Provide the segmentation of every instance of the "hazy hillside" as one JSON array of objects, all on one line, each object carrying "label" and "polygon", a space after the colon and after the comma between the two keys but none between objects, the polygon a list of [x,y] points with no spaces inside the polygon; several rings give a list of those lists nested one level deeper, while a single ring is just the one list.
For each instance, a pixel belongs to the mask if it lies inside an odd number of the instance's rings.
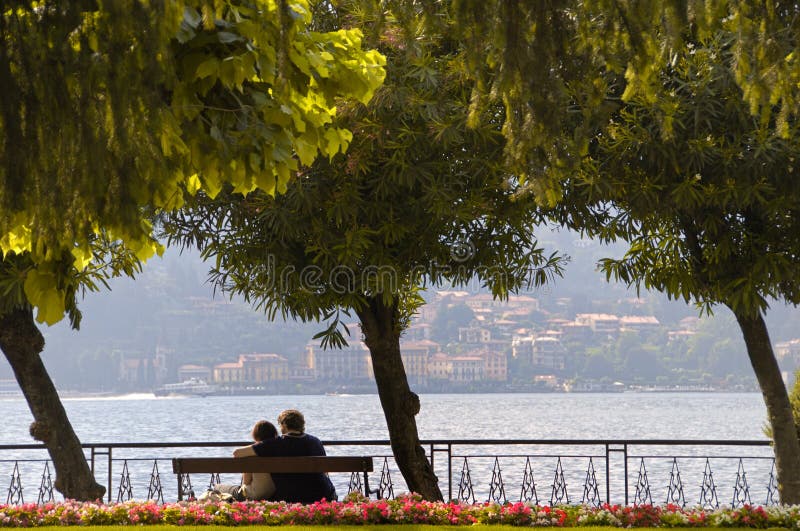
[{"label": "hazy hillside", "polygon": [[[238,299],[230,300],[225,294],[215,293],[206,282],[207,269],[196,253],[181,254],[169,249],[163,258],[151,260],[136,280],[120,279],[112,283],[112,292],[89,293],[81,305],[84,317],[80,331],[72,331],[65,321],[53,327],[42,327],[46,340],[44,359],[55,380],[63,386],[86,385],[101,387],[115,375],[121,354],[133,356],[153,352],[157,345],[174,351],[174,363],[233,361],[238,354],[249,352],[273,352],[294,360],[303,352],[303,348],[322,327],[320,323],[269,322],[265,316]],[[559,250],[572,257],[564,277],[545,287],[534,290],[529,294],[539,299],[544,312],[572,318],[574,314],[587,312],[640,313],[655,315],[663,325],[675,323],[684,317],[698,314],[696,309],[681,302],[669,301],[661,294],[642,293],[646,303],[632,308],[630,301],[636,294],[622,285],[609,283],[594,269],[598,258],[621,253],[621,248],[605,248],[593,241],[582,240],[575,233],[542,231],[542,242],[548,250]],[[768,316],[773,341],[781,341],[800,336],[800,311],[782,305],[773,309]],[[738,329],[730,324],[730,313],[722,307],[716,312],[723,325],[714,325],[715,318],[705,327],[727,341],[732,351],[739,352],[736,364],[743,362],[744,348]],[[4,359],[0,364],[0,378],[12,377]]]}]

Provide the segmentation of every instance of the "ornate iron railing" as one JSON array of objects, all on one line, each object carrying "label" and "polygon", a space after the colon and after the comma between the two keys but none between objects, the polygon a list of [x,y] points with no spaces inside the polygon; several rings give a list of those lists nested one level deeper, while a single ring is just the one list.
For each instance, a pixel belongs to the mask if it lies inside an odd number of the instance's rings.
[{"label": "ornate iron railing", "polygon": [[[426,440],[422,442],[446,498],[472,503],[522,501],[552,505],[580,503],[594,505],[605,503],[698,505],[709,508],[750,504],[778,504],[779,500],[772,450],[767,440],[536,440],[471,439],[467,440]],[[183,442],[179,443],[110,443],[84,444],[87,460],[98,482],[106,486],[108,503],[137,499],[152,499],[162,503],[177,498],[177,481],[182,481],[185,492],[208,488],[212,483],[237,481],[238,477],[193,478],[197,489],[193,489],[191,476],[176,478],[171,472],[171,457],[229,455],[231,447],[248,444],[244,442]],[[37,504],[55,500],[59,495],[53,488],[53,470],[43,445],[0,445],[0,474],[9,474],[6,503],[15,504],[32,501],[35,491]],[[324,442],[330,455],[371,455],[375,460],[375,471],[370,482],[378,498],[390,498],[408,490],[391,454],[389,440],[341,440]],[[339,494],[363,489],[360,478],[331,476]]]}]

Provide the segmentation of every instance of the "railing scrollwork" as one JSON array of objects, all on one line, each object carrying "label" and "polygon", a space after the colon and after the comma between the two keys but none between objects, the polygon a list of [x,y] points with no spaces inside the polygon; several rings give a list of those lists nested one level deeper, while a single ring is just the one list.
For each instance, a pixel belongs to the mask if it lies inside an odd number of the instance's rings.
[{"label": "railing scrollwork", "polygon": [[[768,441],[640,440],[432,440],[422,441],[445,496],[464,503],[489,502],[501,503],[521,501],[529,503],[557,505],[575,503],[599,506],[606,502],[636,505],[666,503],[683,507],[694,504],[709,508],[719,507],[721,498],[735,508],[752,503],[753,499],[764,500],[765,506],[780,503],[773,455]],[[220,442],[84,444],[91,469],[99,483],[107,482],[108,503],[134,499],[136,493],[146,494],[146,499],[162,503],[176,498],[176,478],[173,474],[162,475],[158,464],[173,457],[193,455],[228,455],[231,448],[243,442]],[[0,475],[9,473],[6,504],[24,504],[23,485],[39,485],[36,499],[39,504],[55,501],[60,494],[54,491],[50,461],[41,457],[47,450],[41,445],[0,445]],[[371,455],[376,459],[375,486],[370,492],[378,498],[390,499],[403,492],[405,485],[391,454],[389,440],[324,441],[330,455]],[[336,478],[331,474],[339,492],[363,491],[366,477]],[[180,479],[182,492],[194,496],[193,478],[184,474]],[[198,485],[228,482],[216,475],[194,479]],[[542,486],[547,485],[549,496],[540,500]],[[573,499],[567,487],[583,495]]]}]

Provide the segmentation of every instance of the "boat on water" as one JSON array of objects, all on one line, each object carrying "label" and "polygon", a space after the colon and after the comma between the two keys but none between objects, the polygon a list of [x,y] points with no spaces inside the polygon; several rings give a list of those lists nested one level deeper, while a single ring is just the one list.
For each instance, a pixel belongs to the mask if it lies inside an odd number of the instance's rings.
[{"label": "boat on water", "polygon": [[218,393],[218,386],[208,383],[201,379],[192,378],[182,382],[166,384],[154,390],[155,396],[200,396],[204,397]]}]

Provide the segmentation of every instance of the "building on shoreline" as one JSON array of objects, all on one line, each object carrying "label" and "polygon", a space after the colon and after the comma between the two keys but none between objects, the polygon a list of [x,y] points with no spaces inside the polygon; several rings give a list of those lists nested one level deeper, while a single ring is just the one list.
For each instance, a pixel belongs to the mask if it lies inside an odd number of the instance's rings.
[{"label": "building on shoreline", "polygon": [[215,364],[213,368],[213,383],[230,386],[258,386],[288,380],[289,373],[288,360],[282,356],[270,353],[240,354],[236,362]]}]

